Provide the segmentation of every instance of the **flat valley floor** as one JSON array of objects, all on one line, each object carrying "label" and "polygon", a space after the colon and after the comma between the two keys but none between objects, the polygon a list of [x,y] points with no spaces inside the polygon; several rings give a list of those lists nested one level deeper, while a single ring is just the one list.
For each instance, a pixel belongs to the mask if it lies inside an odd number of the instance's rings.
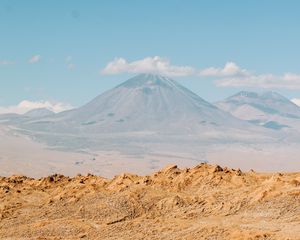
[{"label": "flat valley floor", "polygon": [[179,144],[175,147],[171,144],[167,145],[155,144],[156,143],[137,145],[139,149],[132,148],[129,144],[122,147],[120,151],[108,149],[100,150],[80,150],[82,151],[67,150],[51,147],[41,142],[35,141],[30,137],[13,130],[8,126],[0,125],[0,144],[0,176],[23,175],[34,177],[45,177],[49,175],[57,173],[69,176],[75,176],[79,173],[84,174],[91,173],[100,176],[111,178],[119,174],[126,172],[143,175],[150,174],[155,171],[159,170],[167,165],[175,163],[180,167],[191,167],[203,162],[234,168],[239,168],[244,171],[248,171],[252,169],[261,172],[291,172],[300,171],[300,163],[299,159],[300,151],[300,144],[275,144],[253,145],[237,144],[213,145],[201,147],[200,145],[188,145],[184,146]]}]

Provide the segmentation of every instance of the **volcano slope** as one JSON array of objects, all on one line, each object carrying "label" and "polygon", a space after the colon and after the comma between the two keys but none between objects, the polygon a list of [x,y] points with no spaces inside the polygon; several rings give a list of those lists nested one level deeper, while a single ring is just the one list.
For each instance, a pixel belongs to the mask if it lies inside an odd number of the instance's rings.
[{"label": "volcano slope", "polygon": [[252,171],[244,173],[240,171],[206,164],[201,164],[193,168],[187,169],[180,169],[175,166],[170,166],[149,176],[140,176],[129,174],[125,174],[109,179],[91,175],[70,178],[62,175],[56,175],[39,179],[34,179],[21,176],[4,177],[0,178],[0,239],[300,239],[300,173],[274,174],[256,173]]}]

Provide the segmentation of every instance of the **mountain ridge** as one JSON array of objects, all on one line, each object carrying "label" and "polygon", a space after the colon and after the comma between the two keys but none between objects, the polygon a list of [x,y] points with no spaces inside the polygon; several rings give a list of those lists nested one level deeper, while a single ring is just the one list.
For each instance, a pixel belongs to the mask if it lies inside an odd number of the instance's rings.
[{"label": "mountain ridge", "polygon": [[30,117],[34,118],[43,117],[55,114],[54,112],[47,108],[37,108],[30,110],[23,114],[23,116]]},{"label": "mountain ridge", "polygon": [[298,128],[300,119],[300,107],[295,104],[285,97],[278,93],[273,91],[265,92],[261,93],[242,91],[225,99],[216,103],[219,108],[230,113],[236,117],[253,123],[257,123],[262,126],[269,128],[278,130],[286,128]]}]

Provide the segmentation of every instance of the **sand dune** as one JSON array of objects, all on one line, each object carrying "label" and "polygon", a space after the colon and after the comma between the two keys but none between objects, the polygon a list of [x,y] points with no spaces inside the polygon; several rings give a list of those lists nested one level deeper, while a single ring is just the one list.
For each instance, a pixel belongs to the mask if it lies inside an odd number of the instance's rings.
[{"label": "sand dune", "polygon": [[20,176],[4,177],[0,178],[0,233],[1,239],[300,239],[300,173],[268,173],[268,174],[248,172],[204,164],[200,164],[193,168],[187,169],[180,169],[174,165],[148,176],[140,176],[129,174],[124,174],[108,179],[93,175],[77,176],[72,178],[61,175],[55,175],[44,178],[36,179]]}]

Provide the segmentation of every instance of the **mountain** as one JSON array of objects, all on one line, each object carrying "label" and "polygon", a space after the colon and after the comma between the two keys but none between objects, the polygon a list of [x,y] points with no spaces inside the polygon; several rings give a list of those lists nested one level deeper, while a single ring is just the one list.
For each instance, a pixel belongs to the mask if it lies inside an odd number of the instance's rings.
[{"label": "mountain", "polygon": [[23,119],[22,115],[14,113],[3,113],[5,114],[0,114],[0,123],[7,123],[20,121],[20,119]]},{"label": "mountain", "polygon": [[50,131],[76,133],[91,133],[95,134],[108,133],[135,132],[144,132],[177,134],[180,133],[200,134],[206,131],[213,131],[217,128],[238,128],[243,129],[247,123],[239,120],[204,100],[172,79],[162,76],[150,74],[142,74],[132,78],[112,89],[100,95],[82,107],[50,116],[27,122],[22,127],[42,131]]},{"label": "mountain", "polygon": [[37,108],[39,109],[34,109],[30,110],[24,114],[11,113],[1,114],[0,115],[0,123],[8,124],[13,125],[19,125],[25,123],[34,119],[38,119],[44,117],[54,115],[54,112],[53,112],[46,108]]},{"label": "mountain", "polygon": [[295,104],[288,99],[281,95],[275,92],[270,92],[258,93],[252,92],[242,91],[222,101],[215,103],[219,108],[230,113],[236,117],[241,119],[246,120],[255,124],[261,125],[267,128],[276,129],[299,128],[300,124],[300,108]]},{"label": "mountain", "polygon": [[33,109],[29,111],[24,114],[23,115],[27,117],[34,118],[44,117],[47,116],[52,115],[55,113],[50,110],[46,108],[36,108],[38,109]]}]

